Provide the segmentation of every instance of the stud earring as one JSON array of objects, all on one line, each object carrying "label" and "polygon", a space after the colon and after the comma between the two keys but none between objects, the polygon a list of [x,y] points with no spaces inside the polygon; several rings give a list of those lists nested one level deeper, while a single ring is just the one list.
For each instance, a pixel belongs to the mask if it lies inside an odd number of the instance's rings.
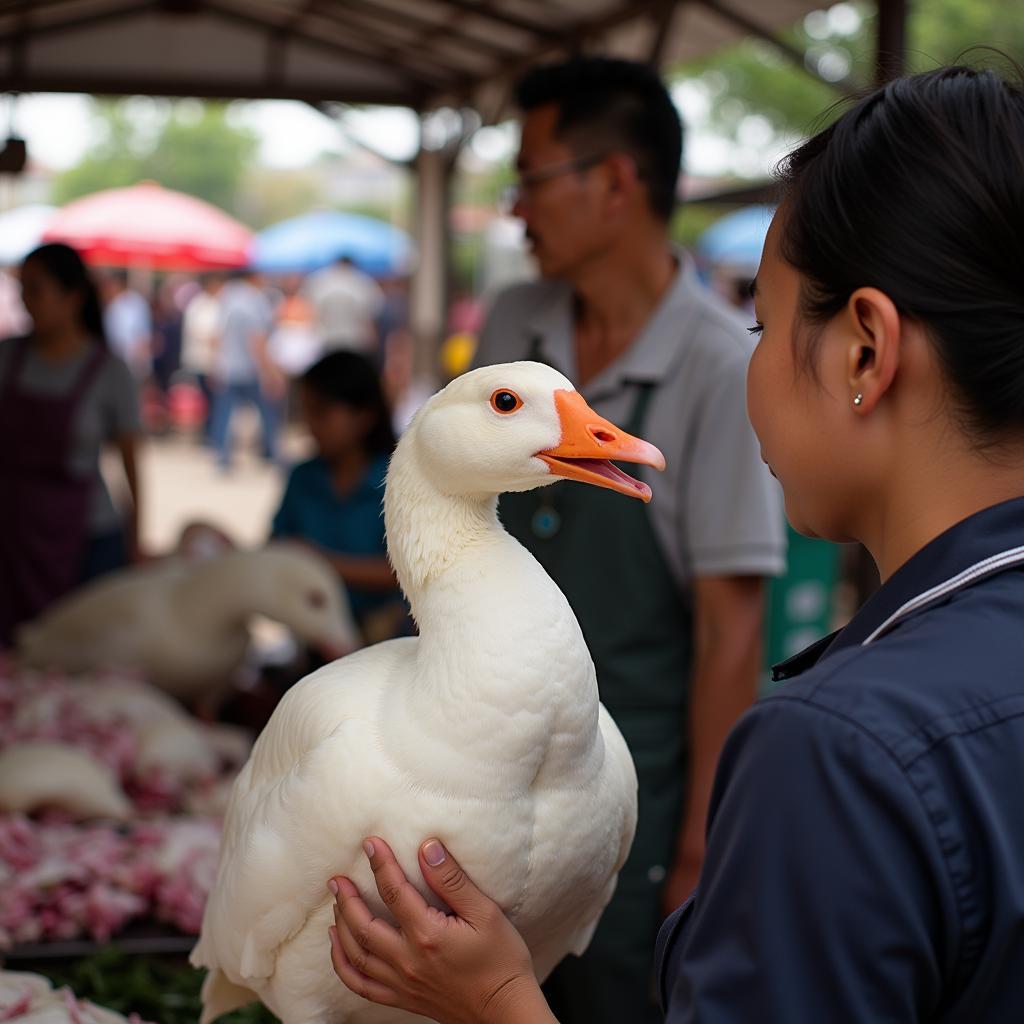
[{"label": "stud earring", "polygon": [[858,407],[862,404],[863,400],[863,396],[860,392],[853,399],[853,404]]}]

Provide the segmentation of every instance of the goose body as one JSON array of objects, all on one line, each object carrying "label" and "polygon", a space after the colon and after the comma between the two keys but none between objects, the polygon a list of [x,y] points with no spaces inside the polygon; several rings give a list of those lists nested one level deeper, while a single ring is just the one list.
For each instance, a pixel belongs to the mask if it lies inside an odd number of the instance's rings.
[{"label": "goose body", "polygon": [[243,660],[249,642],[248,619],[262,613],[287,625],[307,641],[339,651],[358,647],[357,632],[335,575],[322,558],[291,545],[272,544],[257,551],[232,551],[201,561],[177,557],[111,574],[69,595],[34,622],[22,627],[16,638],[19,661],[29,667],[59,669],[77,674],[107,667],[137,671],[156,686],[183,699],[193,699],[225,688]]},{"label": "goose body", "polygon": [[[258,997],[287,1024],[381,1024],[419,1019],[360,1000],[337,981],[330,967],[326,935],[333,914],[325,880],[339,872],[352,878],[378,914],[383,912],[361,844],[367,834],[386,836],[413,884],[436,903],[417,870],[416,848],[428,834],[441,838],[483,889],[497,900],[523,934],[542,978],[567,954],[585,950],[630,846],[636,821],[636,776],[626,744],[599,700],[594,668],[575,617],[563,595],[531,555],[503,530],[496,515],[496,495],[504,489],[528,489],[560,476],[604,471],[582,461],[569,468],[541,456],[566,450],[566,408],[586,410],[606,439],[616,428],[592,414],[562,375],[540,364],[520,363],[477,370],[458,379],[427,403],[402,439],[389,471],[385,500],[389,552],[420,628],[420,636],[381,643],[324,667],[290,690],[277,708],[235,785],[225,823],[219,871],[192,961],[211,970],[204,986],[204,1022]],[[620,433],[614,457],[657,464],[661,453]],[[523,413],[518,421],[492,407],[500,388],[515,393]],[[614,489],[641,488],[619,472]]]}]

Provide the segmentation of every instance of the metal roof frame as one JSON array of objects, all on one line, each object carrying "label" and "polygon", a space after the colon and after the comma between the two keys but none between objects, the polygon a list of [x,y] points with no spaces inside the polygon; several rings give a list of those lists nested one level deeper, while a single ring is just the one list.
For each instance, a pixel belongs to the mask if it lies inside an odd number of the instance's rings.
[{"label": "metal roof frame", "polygon": [[778,40],[776,32],[818,6],[822,0],[0,0],[0,92],[56,91],[217,98],[271,98],[403,105],[421,111],[440,106],[472,106],[490,121],[506,114],[511,81],[538,59],[598,49],[659,63],[695,57],[752,34],[768,40],[802,64],[802,55]]}]

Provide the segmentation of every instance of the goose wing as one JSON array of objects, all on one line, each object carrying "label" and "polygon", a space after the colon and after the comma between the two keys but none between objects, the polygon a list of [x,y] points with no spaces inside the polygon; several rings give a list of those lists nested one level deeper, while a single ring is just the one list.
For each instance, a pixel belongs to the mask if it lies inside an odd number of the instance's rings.
[{"label": "goose wing", "polygon": [[200,938],[191,958],[194,965],[219,969],[235,984],[256,988],[273,974],[279,946],[298,934],[311,915],[329,899],[324,881],[334,873],[349,871],[361,856],[362,824],[377,803],[373,774],[359,769],[373,758],[376,702],[383,684],[411,662],[417,640],[408,638],[375,645],[322,668],[292,688],[278,706],[234,785],[226,816],[217,879],[206,908]]}]

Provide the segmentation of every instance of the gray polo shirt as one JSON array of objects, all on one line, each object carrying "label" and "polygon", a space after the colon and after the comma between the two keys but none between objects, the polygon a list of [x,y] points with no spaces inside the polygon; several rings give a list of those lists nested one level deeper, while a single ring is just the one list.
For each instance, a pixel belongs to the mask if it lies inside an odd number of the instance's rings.
[{"label": "gray polo shirt", "polygon": [[[90,508],[89,529],[93,536],[113,531],[122,524],[100,472],[100,456],[103,446],[126,434],[137,434],[140,430],[140,418],[136,384],[126,364],[111,352],[107,357],[81,399],[73,424],[73,440],[68,455],[68,467],[76,476],[92,476],[95,482]],[[86,348],[71,360],[56,365],[46,362],[32,349],[26,354],[16,386],[26,393],[55,398],[66,396],[71,390],[92,353]],[[5,379],[15,346],[12,340],[0,342],[0,381]]]},{"label": "gray polo shirt", "polygon": [[[781,574],[785,569],[785,537],[781,491],[760,458],[758,443],[746,415],[745,372],[754,345],[740,316],[701,285],[685,256],[679,252],[680,270],[654,313],[631,347],[580,390],[596,412],[624,427],[635,406],[638,382],[656,382],[643,431],[644,438],[661,448],[667,463],[665,472],[646,475],[655,495],[648,507],[656,536],[681,590],[696,576]],[[541,357],[573,381],[577,379],[571,286],[565,281],[543,280],[511,287],[497,296],[487,316],[474,365],[528,359],[534,338],[539,341]]]}]

